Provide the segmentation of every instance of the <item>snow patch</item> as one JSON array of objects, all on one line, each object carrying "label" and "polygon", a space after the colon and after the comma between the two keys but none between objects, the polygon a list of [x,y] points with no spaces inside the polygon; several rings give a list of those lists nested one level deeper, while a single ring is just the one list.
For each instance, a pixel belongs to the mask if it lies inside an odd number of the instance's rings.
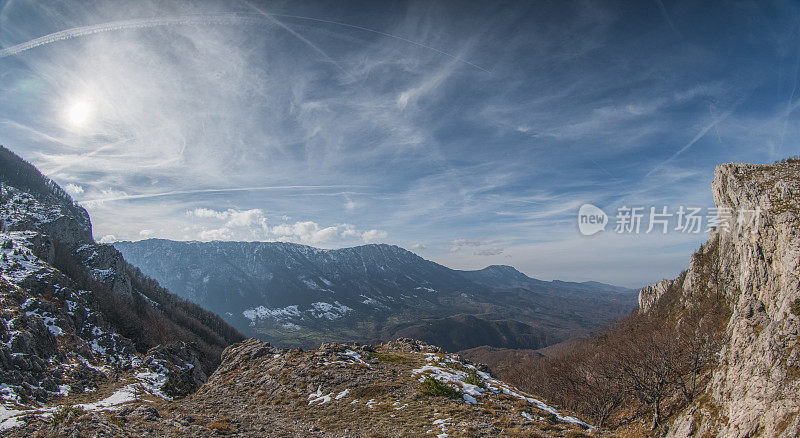
[{"label": "snow patch", "polygon": [[244,310],[241,314],[246,318],[251,320],[251,325],[254,325],[257,320],[269,318],[278,319],[284,319],[302,316],[297,305],[292,305],[281,308],[271,308],[263,306],[260,306]]},{"label": "snow patch", "polygon": [[353,309],[335,300],[333,304],[324,302],[316,302],[311,304],[312,308],[308,311],[316,318],[324,318],[330,320],[338,319],[353,311]]},{"label": "snow patch", "polygon": [[[498,394],[505,394],[525,401],[535,406],[539,409],[553,415],[560,421],[579,425],[592,430],[592,426],[574,417],[562,415],[554,408],[493,377],[487,373],[479,371],[474,365],[463,363],[448,355],[439,355],[431,353],[426,353],[427,364],[419,368],[412,370],[412,376],[418,376],[419,382],[424,382],[426,378],[433,378],[441,382],[455,387],[461,391],[464,401],[469,404],[478,404],[480,396],[488,391]],[[483,382],[484,388],[463,381],[469,376],[463,369],[470,370],[470,373],[475,373]]]}]

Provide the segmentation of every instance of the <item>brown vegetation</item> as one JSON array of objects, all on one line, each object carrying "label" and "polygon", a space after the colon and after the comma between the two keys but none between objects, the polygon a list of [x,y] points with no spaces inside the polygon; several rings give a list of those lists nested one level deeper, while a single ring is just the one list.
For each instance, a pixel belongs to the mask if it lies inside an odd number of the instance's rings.
[{"label": "brown vegetation", "polygon": [[657,312],[635,314],[595,335],[526,365],[508,369],[503,377],[510,381],[563,407],[577,412],[601,427],[617,427],[649,412],[653,430],[662,423],[664,416],[691,402],[703,387],[716,360],[716,353],[721,347],[724,336],[724,328],[729,318],[728,306],[721,296],[714,294],[682,312],[680,316]]}]

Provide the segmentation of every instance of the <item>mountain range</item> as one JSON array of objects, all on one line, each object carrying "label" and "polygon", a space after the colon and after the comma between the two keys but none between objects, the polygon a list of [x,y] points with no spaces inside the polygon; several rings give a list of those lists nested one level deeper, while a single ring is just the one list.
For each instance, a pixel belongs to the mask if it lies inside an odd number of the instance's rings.
[{"label": "mountain range", "polygon": [[323,341],[346,341],[372,342],[402,337],[411,337],[438,345],[451,352],[483,345],[512,348],[539,348],[576,336],[584,335],[613,319],[626,315],[636,307],[636,291],[595,282],[580,283],[536,280],[509,266],[492,266],[476,271],[457,271],[428,260],[397,246],[378,244],[330,250],[283,242],[181,242],[158,239],[113,243],[127,260],[174,293],[220,315],[242,333],[285,346],[313,347]]},{"label": "mountain range", "polygon": [[[90,217],[65,191],[11,151],[0,146],[0,433],[4,436],[301,436],[318,435],[363,436],[400,431],[421,435],[436,432],[440,437],[468,422],[470,430],[496,434],[498,421],[522,434],[543,432],[571,437],[592,426],[491,376],[486,368],[415,340],[405,339],[376,346],[325,343],[316,350],[283,349],[243,336],[213,313],[171,293],[128,262],[114,247],[94,242]],[[439,288],[449,296],[476,286],[458,274],[392,246],[371,246],[330,253],[302,246],[280,245],[272,260],[287,270],[263,275],[281,282],[305,305],[290,305],[291,295],[274,298],[288,316],[304,315],[319,331],[342,315],[356,312],[352,294],[337,293],[345,287],[374,285],[382,290],[366,297],[389,297],[394,289],[428,278],[425,292],[437,297]],[[222,265],[231,272],[231,296],[209,294],[207,298],[235,307],[236,300],[260,296],[243,287],[253,279],[232,268],[242,262],[242,271],[255,267],[236,259]],[[251,306],[242,314],[246,321],[259,322],[268,311]],[[392,308],[388,298],[381,310],[387,314],[394,308],[411,312],[415,307],[410,299]],[[222,285],[224,278],[212,279],[213,271],[198,277],[201,283]],[[290,277],[296,272],[309,272],[299,285]],[[339,295],[322,302],[316,292]],[[316,272],[311,260],[328,270]],[[428,300],[418,309],[439,303]],[[482,409],[490,403],[496,414]],[[468,293],[488,293],[489,288]]]},{"label": "mountain range", "polygon": [[[589,337],[553,342],[587,332],[623,313],[634,295],[630,290],[593,282],[575,283],[532,279],[509,266],[493,266],[477,271],[453,271],[393,245],[372,245],[334,250],[270,242],[174,242],[159,240],[118,243],[119,248],[94,242],[89,215],[56,184],[6,148],[0,150],[0,434],[12,436],[351,436],[452,434],[470,436],[799,436],[800,344],[800,238],[800,159],[767,165],[733,164],[718,166],[712,187],[717,207],[761,213],[758,221],[714,229],[680,276],[642,289],[638,295],[639,311]],[[205,307],[215,308],[246,333],[289,346],[346,338],[349,343],[325,343],[311,351],[249,339]],[[450,351],[482,345],[457,354],[407,337],[367,346],[354,341],[403,336],[433,339]],[[175,295],[147,275],[162,276]],[[463,358],[491,363],[491,369]]]}]

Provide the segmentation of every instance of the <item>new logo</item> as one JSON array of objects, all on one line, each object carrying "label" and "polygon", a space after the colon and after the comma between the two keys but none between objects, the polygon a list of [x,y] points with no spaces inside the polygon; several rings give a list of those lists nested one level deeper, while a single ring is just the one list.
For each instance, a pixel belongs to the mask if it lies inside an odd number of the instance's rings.
[{"label": "new logo", "polygon": [[586,236],[590,236],[604,230],[608,222],[608,217],[602,209],[591,204],[584,204],[579,208],[578,217],[578,226],[580,233]]}]

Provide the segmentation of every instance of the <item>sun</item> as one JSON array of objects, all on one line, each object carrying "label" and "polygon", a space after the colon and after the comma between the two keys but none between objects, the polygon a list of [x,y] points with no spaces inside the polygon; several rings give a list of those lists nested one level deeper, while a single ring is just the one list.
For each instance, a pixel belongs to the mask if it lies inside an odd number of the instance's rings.
[{"label": "sun", "polygon": [[85,126],[92,118],[92,107],[89,101],[85,100],[76,100],[70,104],[67,113],[67,120],[71,126],[77,128]]}]

